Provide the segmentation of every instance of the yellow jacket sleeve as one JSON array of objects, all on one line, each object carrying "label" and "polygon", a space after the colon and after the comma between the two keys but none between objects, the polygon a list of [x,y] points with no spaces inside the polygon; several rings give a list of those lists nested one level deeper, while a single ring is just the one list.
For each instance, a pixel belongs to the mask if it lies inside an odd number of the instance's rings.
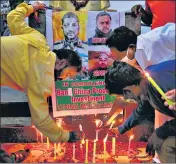
[{"label": "yellow jacket sleeve", "polygon": [[[56,142],[65,142],[69,140],[69,132],[57,126],[57,125],[51,117],[50,118],[49,112],[47,100],[47,98],[50,94],[50,91],[46,89],[47,87],[40,85],[40,88],[37,86],[32,86],[32,88],[28,88],[27,91],[28,100],[31,113],[32,120],[37,129],[43,133],[43,134],[51,139],[51,141]],[[44,89],[41,90],[41,87],[42,88]],[[43,90],[45,91],[42,91]]]},{"label": "yellow jacket sleeve", "polygon": [[7,16],[7,21],[9,29],[10,29],[11,35],[17,35],[28,34],[32,32],[36,32],[39,33],[38,31],[28,26],[25,21],[25,18],[29,16],[34,11],[32,6],[25,3],[22,3],[18,5],[15,10],[12,10]]},{"label": "yellow jacket sleeve", "polygon": [[[15,52],[16,59],[14,57],[15,69],[20,73],[15,75],[21,78],[24,84],[20,86],[22,86],[27,94],[32,120],[36,127],[40,131],[46,136],[50,138],[54,142],[61,142],[61,141],[65,142],[69,140],[69,132],[57,126],[57,125],[54,121],[49,114],[47,99],[48,96],[51,96],[52,90],[52,85],[54,82],[54,67],[56,58],[55,54],[50,51],[49,47],[45,38],[42,34],[36,30],[28,26],[25,22],[25,17],[29,16],[33,11],[33,7],[22,2],[16,9],[12,11],[8,14],[8,22],[12,35],[17,35],[11,38],[15,38],[14,43],[16,39],[22,46],[16,48],[21,51]],[[19,70],[20,66],[24,64],[28,65],[26,70],[23,69]],[[22,59],[25,61],[22,63]]]}]

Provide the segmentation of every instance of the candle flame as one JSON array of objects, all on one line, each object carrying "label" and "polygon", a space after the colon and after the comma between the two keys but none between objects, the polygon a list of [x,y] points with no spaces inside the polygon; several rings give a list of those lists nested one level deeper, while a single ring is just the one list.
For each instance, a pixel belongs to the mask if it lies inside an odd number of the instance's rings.
[{"label": "candle flame", "polygon": [[57,126],[60,127],[61,127],[61,122],[57,123]]},{"label": "candle flame", "polygon": [[101,121],[97,119],[96,121],[95,119],[96,127],[98,127],[98,126],[100,122]]},{"label": "candle flame", "polygon": [[129,140],[131,140],[135,137],[134,136],[135,135],[130,136]]},{"label": "candle flame", "polygon": [[148,77],[150,77],[149,73],[147,72],[144,74]]},{"label": "candle flame", "polygon": [[85,144],[85,140],[83,138],[81,141],[81,144]]}]

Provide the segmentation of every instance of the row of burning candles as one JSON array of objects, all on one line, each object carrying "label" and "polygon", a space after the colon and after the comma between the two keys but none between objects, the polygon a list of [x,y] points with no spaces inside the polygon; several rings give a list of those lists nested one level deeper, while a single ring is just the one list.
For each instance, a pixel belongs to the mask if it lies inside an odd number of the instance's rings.
[{"label": "row of burning candles", "polygon": [[[95,159],[96,157],[96,149],[97,145],[96,145],[98,140],[98,136],[99,130],[96,130],[96,139],[94,140],[93,151],[93,156],[92,163],[96,163]],[[89,141],[87,138],[86,140],[82,139],[81,142],[80,146],[82,149],[82,145],[85,144],[86,146],[85,159],[85,163],[88,163],[88,145]],[[104,156],[104,163],[106,163],[107,153],[106,148],[106,144],[109,134],[108,136],[108,132],[107,135],[105,137],[103,141],[104,153],[103,158]],[[112,155],[115,155],[116,153],[116,138],[114,137],[112,137]],[[37,137],[37,142],[39,142],[39,139],[42,144],[44,141],[43,137],[44,138],[43,134],[36,129]],[[58,143],[58,147],[56,143],[54,143],[54,160],[58,159],[57,158],[57,153],[60,147],[60,143]],[[129,137],[128,152],[129,153],[130,153],[131,141],[133,139],[134,135],[133,135]],[[73,143],[73,160],[77,159],[75,157],[76,147],[75,143]],[[51,148],[50,147],[50,144],[48,136],[47,138],[47,149]],[[115,121],[112,121],[111,125],[110,126],[109,130],[112,129],[113,125],[114,125]],[[96,120],[95,123],[96,123],[96,127],[98,127],[100,120]],[[79,127],[80,131],[83,131],[82,126],[80,123]],[[61,127],[61,122],[60,123],[59,121],[58,126]]]}]

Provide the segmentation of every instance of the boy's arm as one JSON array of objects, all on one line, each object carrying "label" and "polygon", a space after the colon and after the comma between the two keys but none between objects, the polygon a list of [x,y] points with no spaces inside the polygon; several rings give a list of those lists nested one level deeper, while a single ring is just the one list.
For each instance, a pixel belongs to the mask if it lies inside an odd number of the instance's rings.
[{"label": "boy's arm", "polygon": [[49,88],[41,84],[39,85],[41,86],[33,86],[27,89],[28,102],[29,104],[32,120],[37,129],[43,133],[43,135],[47,136],[48,137],[54,142],[65,142],[69,140],[69,133],[70,132],[66,131],[60,127],[58,127],[56,123],[54,121],[49,114],[49,109],[47,101],[47,97],[51,95],[51,88]]},{"label": "boy's arm", "polygon": [[22,3],[16,7],[16,9],[11,11],[7,16],[7,18],[8,26],[12,35],[19,35],[33,33],[39,33],[38,31],[30,27],[26,24],[25,19],[27,17],[34,12],[39,9],[44,9],[44,4],[38,3],[34,3],[34,5],[29,5],[25,3]]}]

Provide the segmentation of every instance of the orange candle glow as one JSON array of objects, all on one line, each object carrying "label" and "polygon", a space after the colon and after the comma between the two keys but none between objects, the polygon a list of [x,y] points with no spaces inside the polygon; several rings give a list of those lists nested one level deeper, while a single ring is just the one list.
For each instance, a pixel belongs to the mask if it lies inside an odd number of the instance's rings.
[{"label": "orange candle glow", "polygon": [[61,127],[61,122],[58,122],[57,125],[59,127]]}]

